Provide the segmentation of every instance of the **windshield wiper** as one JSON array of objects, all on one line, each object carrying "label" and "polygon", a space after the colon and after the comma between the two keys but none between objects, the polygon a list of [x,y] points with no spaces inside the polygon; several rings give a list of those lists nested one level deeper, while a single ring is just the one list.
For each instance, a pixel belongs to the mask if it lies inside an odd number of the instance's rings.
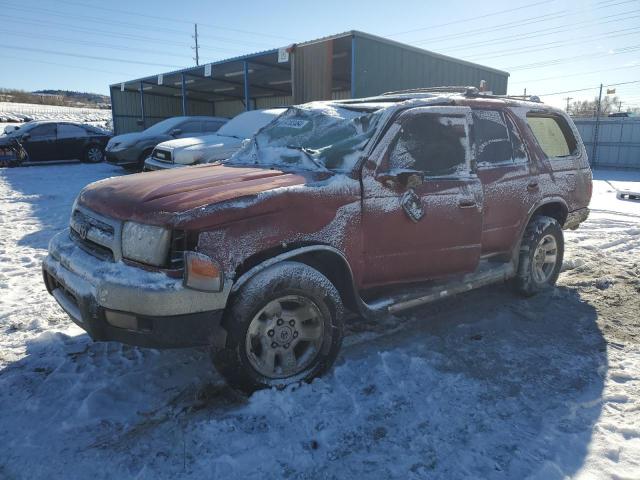
[{"label": "windshield wiper", "polygon": [[318,153],[318,151],[304,146],[287,145],[286,148],[296,150],[304,153],[308,159],[312,161],[316,166],[323,170],[328,170],[323,164],[316,159],[313,155]]}]

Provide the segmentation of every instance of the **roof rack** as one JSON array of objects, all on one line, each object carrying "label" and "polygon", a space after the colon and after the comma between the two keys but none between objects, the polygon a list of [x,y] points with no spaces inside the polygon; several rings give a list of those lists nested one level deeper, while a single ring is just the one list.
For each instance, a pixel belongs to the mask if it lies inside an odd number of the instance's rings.
[{"label": "roof rack", "polygon": [[431,87],[410,89],[387,92],[383,93],[382,96],[389,96],[405,94],[424,93],[459,93],[469,97],[481,97],[507,99],[536,102],[537,103],[541,103],[540,97],[533,95],[496,95],[479,91],[478,87],[468,86],[443,86],[441,87]]},{"label": "roof rack", "polygon": [[439,92],[448,93],[461,93],[466,95],[470,95],[478,93],[478,89],[476,87],[468,86],[442,86],[440,87],[430,87],[410,89],[386,92],[381,95],[384,96],[389,96],[402,94],[423,93],[435,93]]}]

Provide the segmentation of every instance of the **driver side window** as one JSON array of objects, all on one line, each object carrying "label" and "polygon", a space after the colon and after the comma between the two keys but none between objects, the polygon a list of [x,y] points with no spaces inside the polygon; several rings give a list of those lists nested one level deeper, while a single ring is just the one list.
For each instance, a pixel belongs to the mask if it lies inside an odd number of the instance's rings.
[{"label": "driver side window", "polygon": [[464,170],[466,163],[466,145],[468,145],[467,132],[464,117],[431,113],[427,114],[423,113],[410,116],[403,122],[402,127],[389,156],[389,170],[415,170],[422,171],[427,176],[442,176],[453,175]]},{"label": "driver side window", "polygon": [[36,127],[32,129],[29,133],[32,140],[42,140],[54,138],[56,137],[56,124],[45,124]]}]

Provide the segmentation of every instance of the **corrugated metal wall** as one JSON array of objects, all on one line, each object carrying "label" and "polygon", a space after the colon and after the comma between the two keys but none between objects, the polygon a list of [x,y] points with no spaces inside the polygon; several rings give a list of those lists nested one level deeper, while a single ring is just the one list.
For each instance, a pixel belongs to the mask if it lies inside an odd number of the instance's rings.
[{"label": "corrugated metal wall", "polygon": [[[601,118],[598,130],[597,148],[595,158],[595,167],[633,168],[640,169],[640,118],[622,118]],[[596,118],[574,118],[574,122],[579,131],[591,161],[593,161],[592,156]]]},{"label": "corrugated metal wall", "polygon": [[[113,88],[111,92],[114,128],[116,134],[139,131],[167,118],[182,115],[182,97],[168,97],[144,93],[145,125],[138,123],[142,118],[140,93],[136,91],[123,91]],[[188,100],[187,107],[189,115],[213,115],[214,109],[214,103]]]},{"label": "corrugated metal wall", "polygon": [[506,94],[508,76],[500,73],[432,55],[398,45],[391,44],[360,36],[355,37],[355,97],[364,97],[379,94],[388,91],[426,87],[450,85],[464,85],[479,86],[481,80],[486,80],[491,90],[496,94]]},{"label": "corrugated metal wall", "polygon": [[330,40],[297,47],[293,54],[294,58],[293,62],[294,78],[294,102],[297,104],[304,103],[315,100],[327,99],[331,98],[332,87],[333,41]]}]

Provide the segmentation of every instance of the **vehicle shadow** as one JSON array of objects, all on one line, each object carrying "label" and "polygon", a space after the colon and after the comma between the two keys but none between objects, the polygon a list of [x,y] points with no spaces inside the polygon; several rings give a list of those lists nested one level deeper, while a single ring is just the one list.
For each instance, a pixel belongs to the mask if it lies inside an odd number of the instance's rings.
[{"label": "vehicle shadow", "polygon": [[31,232],[26,234],[18,241],[18,245],[37,248],[46,249],[52,236],[59,231],[67,227],[73,203],[80,190],[89,183],[111,176],[122,175],[122,169],[108,164],[75,164],[43,166],[32,166],[8,169],[3,170],[3,179],[11,186],[12,203],[26,203],[30,209],[29,218],[38,221],[38,228]]},{"label": "vehicle shadow", "polygon": [[0,462],[11,475],[37,453],[52,475],[91,471],[108,461],[110,476],[142,474],[139,478],[173,478],[176,474],[195,478],[242,477],[259,474],[264,478],[343,478],[348,475],[371,478],[562,478],[575,474],[583,464],[595,424],[600,415],[607,368],[607,345],[597,324],[597,312],[575,289],[562,287],[530,299],[520,299],[500,285],[475,291],[376,323],[358,318],[350,320],[342,354],[334,370],[311,384],[280,391],[261,391],[248,398],[231,391],[212,370],[205,350],[158,351],[127,347],[112,343],[93,343],[84,335],[45,334],[27,345],[27,356],[0,369],[0,431],[12,439],[12,454],[0,453]]}]

